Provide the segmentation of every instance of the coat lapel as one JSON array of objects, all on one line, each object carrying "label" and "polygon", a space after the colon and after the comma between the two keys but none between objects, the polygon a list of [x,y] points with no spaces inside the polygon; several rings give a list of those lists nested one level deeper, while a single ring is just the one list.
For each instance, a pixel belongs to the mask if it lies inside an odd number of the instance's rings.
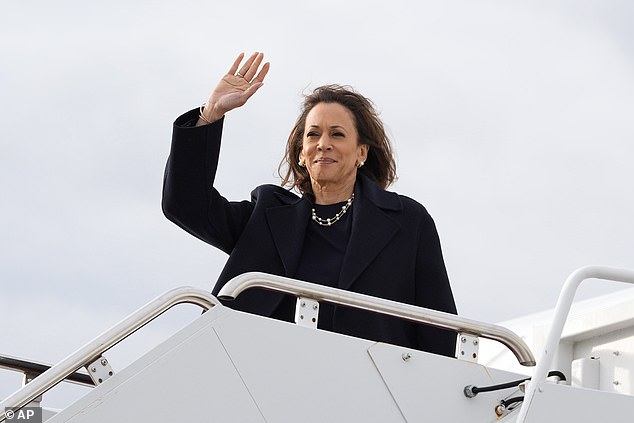
[{"label": "coat lapel", "polygon": [[396,194],[382,190],[367,178],[363,177],[357,182],[361,182],[355,190],[355,202],[353,206],[353,221],[352,234],[348,245],[339,280],[339,288],[348,290],[355,281],[400,229],[400,224],[387,214],[385,210],[401,210],[400,200]]},{"label": "coat lapel", "polygon": [[[396,194],[382,190],[366,177],[360,175],[355,191],[355,202],[352,208],[353,218],[352,233],[343,262],[339,280],[339,288],[348,289],[401,228],[400,224],[388,215],[387,211],[397,211],[402,209],[400,200]],[[303,198],[290,198],[279,196],[283,205],[271,207],[266,210],[267,221],[275,243],[276,248],[284,266],[286,276],[291,278],[295,275],[302,251],[308,223],[310,222],[311,206],[309,201]]]},{"label": "coat lapel", "polygon": [[266,210],[267,221],[274,240],[275,245],[283,263],[285,273],[287,277],[294,277],[302,250],[307,226],[310,218],[311,209],[309,201],[303,198],[290,200],[280,196],[280,199],[288,204],[279,206],[271,207]]}]

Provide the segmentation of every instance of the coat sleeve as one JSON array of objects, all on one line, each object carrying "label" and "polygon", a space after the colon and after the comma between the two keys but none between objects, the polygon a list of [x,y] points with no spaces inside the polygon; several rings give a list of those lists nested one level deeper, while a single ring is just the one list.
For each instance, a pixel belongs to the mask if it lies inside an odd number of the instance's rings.
[{"label": "coat sleeve", "polygon": [[167,218],[191,234],[229,254],[233,249],[254,208],[253,201],[229,202],[213,187],[219,158],[222,132],[224,118],[212,124],[197,127],[186,124],[197,118],[198,109],[193,109],[180,117],[174,122],[171,148],[165,171],[162,201],[163,212]]},{"label": "coat sleeve", "polygon": [[[416,304],[419,306],[453,314],[457,314],[455,303],[444,262],[439,237],[433,219],[425,212],[425,217],[420,229],[420,234],[417,254],[416,283]],[[457,334],[452,331],[431,327],[420,326],[418,337],[419,346],[427,351],[451,357],[455,356],[455,351]]]}]

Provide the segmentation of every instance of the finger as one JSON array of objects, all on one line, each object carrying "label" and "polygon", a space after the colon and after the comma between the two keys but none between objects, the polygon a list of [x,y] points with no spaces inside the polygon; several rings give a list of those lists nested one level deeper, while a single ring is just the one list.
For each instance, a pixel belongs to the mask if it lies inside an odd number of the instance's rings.
[{"label": "finger", "polygon": [[244,77],[250,68],[252,64],[258,55],[259,54],[258,52],[254,52],[249,58],[245,64],[241,67],[239,73],[238,71],[238,76]]},{"label": "finger", "polygon": [[262,67],[258,74],[251,82],[253,84],[260,82],[263,82],[270,68],[270,63],[266,62]]},{"label": "finger", "polygon": [[228,72],[228,74],[234,75],[239,65],[243,59],[244,57],[244,52],[240,53],[232,65]]},{"label": "finger", "polygon": [[258,70],[259,67],[263,59],[264,55],[263,53],[259,53],[247,71],[244,75],[244,77],[247,81],[251,81]]}]

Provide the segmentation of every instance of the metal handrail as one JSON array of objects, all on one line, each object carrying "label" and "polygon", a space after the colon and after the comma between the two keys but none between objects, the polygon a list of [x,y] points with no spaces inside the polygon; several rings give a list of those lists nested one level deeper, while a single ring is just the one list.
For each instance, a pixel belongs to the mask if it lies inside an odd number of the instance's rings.
[{"label": "metal handrail", "polygon": [[21,408],[60,382],[67,376],[87,364],[95,360],[104,352],[157,317],[170,308],[178,304],[187,303],[195,304],[207,310],[220,303],[217,299],[207,292],[191,287],[181,287],[169,291],[159,296],[138,310],[49,369],[4,400],[0,405],[0,423],[6,419],[6,410],[10,408]]},{"label": "metal handrail", "polygon": [[[51,365],[33,361],[5,355],[0,355],[0,368],[23,373],[31,379],[40,375],[52,367]],[[89,387],[94,387],[95,385],[89,374],[77,372],[75,372],[65,377],[63,381]]]},{"label": "metal handrail", "polygon": [[452,314],[424,308],[334,288],[310,283],[284,277],[257,272],[248,272],[229,280],[218,293],[218,298],[225,300],[235,299],[240,293],[250,288],[256,287],[332,303],[375,312],[437,327],[453,330],[460,333],[467,333],[497,341],[505,345],[514,353],[520,364],[527,366],[535,366],[535,359],[528,347],[520,337],[511,331],[503,327],[464,318]]},{"label": "metal handrail", "polygon": [[602,266],[593,265],[583,267],[576,270],[569,276],[564,284],[555,308],[553,320],[549,334],[539,362],[534,371],[533,376],[526,389],[524,400],[517,419],[517,423],[524,423],[528,410],[540,384],[545,381],[556,351],[577,289],[584,280],[592,278],[601,279],[634,284],[634,270]]}]

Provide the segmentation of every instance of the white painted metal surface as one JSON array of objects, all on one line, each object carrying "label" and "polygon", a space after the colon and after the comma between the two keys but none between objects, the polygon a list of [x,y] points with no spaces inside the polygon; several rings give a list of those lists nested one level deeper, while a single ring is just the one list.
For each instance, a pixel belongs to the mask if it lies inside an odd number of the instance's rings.
[{"label": "white painted metal surface", "polygon": [[410,357],[405,361],[399,348],[379,343],[372,346],[368,352],[406,421],[411,422],[458,422],[462,421],[481,422],[491,422],[495,420],[495,407],[500,400],[513,394],[517,389],[513,388],[482,394],[474,398],[466,398],[463,392],[465,386],[471,384],[482,386],[500,383],[518,379],[518,374],[492,370],[478,364],[465,361],[447,359],[413,350],[407,350]]},{"label": "white painted metal surface", "polygon": [[489,422],[495,420],[494,409],[498,400],[514,390],[484,394],[472,399],[465,398],[462,391],[466,384],[486,385],[516,379],[518,375],[467,362],[391,345],[378,343],[256,316],[217,306],[127,368],[123,369],[51,419],[50,423],[68,422],[87,423],[122,421],[167,421],[303,422],[346,421],[355,422],[458,421],[463,416],[470,416],[475,421]]},{"label": "white painted metal surface", "polygon": [[517,423],[525,423],[534,398],[540,386],[542,386],[551,367],[554,355],[559,344],[564,325],[574,298],[577,288],[584,280],[594,278],[624,282],[634,284],[634,271],[626,269],[611,268],[604,266],[586,266],[575,271],[568,277],[560,294],[556,307],[552,325],[542,354],[533,373],[532,379],[528,386],[523,404],[517,419]]},{"label": "white painted metal surface", "polygon": [[536,385],[536,390],[530,408],[521,407],[520,412],[499,421],[503,423],[519,423],[520,413],[525,410],[524,422],[529,423],[593,423],[597,422],[622,423],[632,422],[634,414],[634,399],[630,396],[593,390],[576,388],[566,385],[551,384],[543,381]]},{"label": "white painted metal surface", "polygon": [[299,325],[313,328],[317,328],[318,324],[319,310],[319,302],[313,299],[300,296],[296,301],[296,308],[294,322]]},{"label": "white painted metal surface", "polygon": [[461,360],[464,360],[474,362],[478,362],[479,352],[479,338],[475,336],[465,333],[460,333],[457,340],[456,349],[456,357]]},{"label": "white painted metal surface", "polygon": [[119,342],[176,304],[185,303],[192,303],[208,309],[219,303],[217,299],[206,292],[195,288],[183,287],[171,290],[153,300],[135,312],[101,335],[97,337],[48,370],[18,391],[0,403],[0,422],[6,419],[6,408],[22,407],[61,381],[67,376],[98,357],[105,351]]},{"label": "white painted metal surface", "polygon": [[[466,421],[487,423],[610,422],[630,421],[634,412],[634,315],[630,302],[606,303],[574,317],[561,338],[563,325],[576,287],[586,277],[634,281],[634,272],[589,266],[571,275],[562,292],[548,338],[543,341],[544,353],[522,406],[505,415],[511,408],[498,407],[503,400],[522,395],[517,386],[523,375],[470,362],[319,330],[314,327],[311,317],[320,296],[309,295],[304,307],[311,324],[307,327],[239,312],[224,307],[206,293],[197,300],[213,308],[126,368],[120,370],[48,421],[82,423],[121,421],[162,421],[317,422],[330,421],[373,422]],[[0,404],[3,414],[5,405],[25,400],[68,370],[87,362],[148,318],[147,313],[137,312],[60,363]],[[558,384],[541,377],[542,368],[562,370],[572,379],[572,385]],[[467,335],[462,350],[468,356],[478,355],[478,338]],[[366,306],[397,307],[377,301],[352,297],[352,301],[360,301]],[[152,316],[167,307],[154,302],[145,307]],[[532,336],[532,341],[541,337],[543,324]],[[175,290],[176,297],[187,298],[184,291]],[[473,387],[469,398],[465,395],[465,386]],[[491,385],[509,386],[493,390]]]},{"label": "white painted metal surface", "polygon": [[571,386],[576,387],[599,390],[601,388],[600,383],[600,362],[598,358],[594,357],[587,358],[580,358],[573,361],[571,368]]},{"label": "white painted metal surface", "polygon": [[[606,375],[634,368],[634,303],[634,287],[620,291],[574,303],[564,327],[551,367],[565,373],[571,381],[571,367],[574,360],[594,357],[599,359],[602,375]],[[543,351],[554,313],[550,310],[499,323],[512,330],[524,339],[532,351]],[[484,340],[481,345],[479,362],[487,366],[531,375],[532,368],[519,366],[513,355],[498,344]],[[620,384],[617,392],[634,396],[634,385],[627,391],[623,389],[626,385]],[[605,385],[602,389],[611,388]]]}]

